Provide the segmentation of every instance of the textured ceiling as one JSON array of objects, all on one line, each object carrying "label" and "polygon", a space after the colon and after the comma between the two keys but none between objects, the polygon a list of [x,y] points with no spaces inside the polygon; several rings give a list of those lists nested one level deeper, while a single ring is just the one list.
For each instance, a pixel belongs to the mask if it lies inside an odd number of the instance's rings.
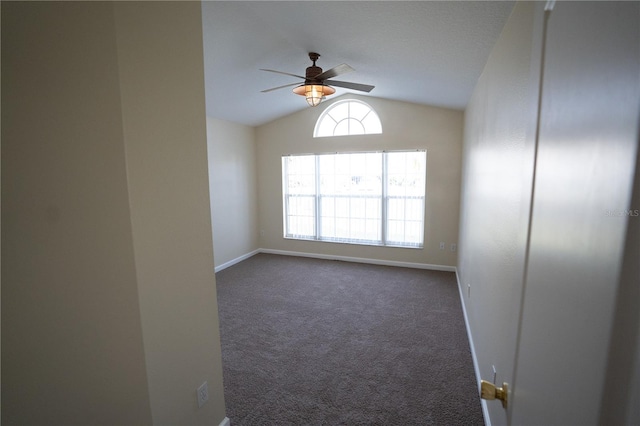
[{"label": "textured ceiling", "polygon": [[[470,1],[230,1],[204,1],[203,6],[203,24],[207,112],[209,116],[253,126],[259,125],[308,107],[303,97],[292,94],[290,87],[267,93],[260,93],[265,89],[301,81],[293,77],[260,71],[263,67],[303,75],[306,67],[311,65],[307,52],[315,51],[322,55],[316,64],[326,70],[342,63],[350,64],[356,70],[335,79],[377,86],[368,96],[460,109],[465,107],[479,76],[513,6],[513,2]],[[335,97],[352,91],[337,87]]]}]

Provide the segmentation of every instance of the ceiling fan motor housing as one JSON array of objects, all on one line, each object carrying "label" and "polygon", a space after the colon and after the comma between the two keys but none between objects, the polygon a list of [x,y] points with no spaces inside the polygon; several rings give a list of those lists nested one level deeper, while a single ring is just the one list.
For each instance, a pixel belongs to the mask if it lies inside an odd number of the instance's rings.
[{"label": "ceiling fan motor housing", "polygon": [[319,83],[320,82],[314,78],[319,75],[323,72],[322,68],[318,67],[314,65],[306,68],[306,82],[310,82],[312,83],[317,82]]},{"label": "ceiling fan motor housing", "polygon": [[305,75],[306,79],[305,84],[322,83],[314,78],[319,75],[323,72],[322,68],[316,66],[316,62],[320,56],[320,54],[313,52],[309,52],[309,57],[313,64],[312,66],[306,68],[306,73]]}]

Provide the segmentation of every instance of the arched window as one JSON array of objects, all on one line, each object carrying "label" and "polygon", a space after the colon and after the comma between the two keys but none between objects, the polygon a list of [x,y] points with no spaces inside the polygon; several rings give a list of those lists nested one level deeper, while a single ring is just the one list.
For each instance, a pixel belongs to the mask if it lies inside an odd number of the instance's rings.
[{"label": "arched window", "polygon": [[382,133],[382,126],[377,114],[369,105],[361,101],[350,99],[336,102],[330,106],[322,113],[317,122],[314,131],[314,137],[342,136],[347,135],[376,134]]}]

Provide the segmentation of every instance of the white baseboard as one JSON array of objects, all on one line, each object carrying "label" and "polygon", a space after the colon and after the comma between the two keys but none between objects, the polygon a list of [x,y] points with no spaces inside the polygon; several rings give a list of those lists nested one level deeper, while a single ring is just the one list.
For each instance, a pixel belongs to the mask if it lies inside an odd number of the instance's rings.
[{"label": "white baseboard", "polygon": [[230,420],[228,417],[225,417],[219,425],[220,426],[229,426],[231,425]]},{"label": "white baseboard", "polygon": [[405,267],[410,268],[433,270],[452,272],[456,272],[456,268],[452,266],[418,263],[385,260],[334,255],[300,252],[269,249],[264,249],[260,248],[220,265],[214,268],[216,273],[251,257],[259,253],[275,254],[280,255],[314,258],[328,260],[334,260],[359,263],[373,264],[387,266]]},{"label": "white baseboard", "polygon": [[260,250],[255,250],[251,252],[246,254],[227,262],[215,267],[214,272],[218,272],[236,264],[251,257],[260,252]]},{"label": "white baseboard", "polygon": [[[455,272],[462,308],[466,328],[471,352],[475,372],[478,391],[478,396],[481,382],[481,375],[473,341],[473,337],[471,332],[464,296],[463,286],[462,286],[458,272],[456,267]],[[486,400],[480,399],[485,423],[486,426],[491,426],[491,420],[489,414]]]},{"label": "white baseboard", "polygon": [[406,262],[353,257],[332,255],[321,254],[301,252],[288,251],[269,249],[259,249],[258,252],[262,253],[282,255],[304,257],[315,258],[329,260],[336,260],[350,262],[371,264],[422,269],[455,272],[456,268],[452,266],[417,263]]}]

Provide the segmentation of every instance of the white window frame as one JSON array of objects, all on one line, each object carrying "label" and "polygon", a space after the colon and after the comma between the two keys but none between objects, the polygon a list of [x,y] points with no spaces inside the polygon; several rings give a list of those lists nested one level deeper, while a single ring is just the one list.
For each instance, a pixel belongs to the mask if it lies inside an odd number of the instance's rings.
[{"label": "white window frame", "polygon": [[[381,186],[379,195],[356,195],[340,196],[335,194],[325,195],[321,194],[320,183],[320,157],[324,155],[338,155],[350,153],[318,154],[306,154],[309,164],[308,171],[313,168],[314,180],[308,180],[307,193],[290,193],[288,186],[288,157],[295,157],[299,155],[287,155],[282,157],[283,191],[283,235],[285,239],[291,239],[367,245],[423,249],[424,245],[424,235],[426,188],[426,150],[412,150],[408,151],[359,152],[350,154],[381,154]],[[361,238],[339,237],[323,235],[322,220],[323,197],[332,198],[334,203],[337,198],[345,197],[351,200],[367,198],[378,199],[380,206],[380,218],[378,238]],[[390,153],[423,152],[423,160],[422,195],[403,195],[394,194],[389,189],[390,174],[387,168],[387,159]],[[419,231],[411,233],[418,238],[410,241],[399,239],[393,239],[390,226],[391,221],[396,221],[404,230],[408,226],[419,226]],[[403,220],[398,219],[389,209],[391,204],[399,200],[405,203],[402,210],[405,216]],[[406,203],[416,203],[420,203],[419,212],[419,221],[414,218],[407,218],[407,210]],[[293,223],[299,219],[306,220],[308,226],[309,216],[313,214],[313,227],[306,226],[307,232],[292,232],[298,229]],[[299,205],[293,205],[303,198],[307,198],[306,214],[297,214],[301,210]],[[363,220],[358,215],[354,220]]]},{"label": "white window frame", "polygon": [[[381,121],[375,110],[369,105],[362,101],[354,99],[345,99],[333,103],[324,110],[316,122],[313,134],[314,138],[368,134],[382,134],[382,129]],[[351,128],[351,124],[355,124],[357,121],[362,128],[364,132],[357,132]],[[352,105],[358,105],[361,110],[367,109],[368,111],[362,114],[356,114]],[[346,133],[336,133],[343,123],[346,123],[347,130]],[[334,126],[330,134],[326,133],[327,126]],[[346,107],[346,114],[343,113],[344,107]]]}]

